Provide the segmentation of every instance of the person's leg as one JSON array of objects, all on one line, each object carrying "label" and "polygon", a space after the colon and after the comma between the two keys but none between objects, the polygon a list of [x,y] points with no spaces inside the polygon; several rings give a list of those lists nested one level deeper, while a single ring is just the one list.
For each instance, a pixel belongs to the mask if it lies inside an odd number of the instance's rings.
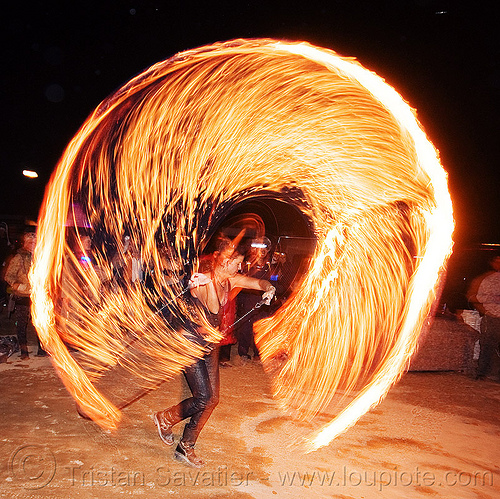
[{"label": "person's leg", "polygon": [[185,399],[178,404],[167,409],[154,414],[154,421],[157,426],[160,437],[167,445],[171,445],[175,442],[172,432],[172,427],[179,422],[200,412],[204,409],[212,397],[212,394],[205,357],[197,360],[191,365],[184,370],[184,375],[193,396]]},{"label": "person's leg", "polygon": [[262,307],[258,309],[256,314],[253,318],[251,336],[251,345],[254,355],[254,360],[260,361],[260,354],[258,349],[255,343],[255,339],[254,324],[260,320],[264,319],[270,316],[269,311],[267,307]]},{"label": "person's leg", "polygon": [[194,405],[197,411],[193,413],[189,421],[185,426],[182,440],[194,445],[200,433],[215,407],[217,406],[219,399],[219,349],[215,348],[203,359],[205,369],[198,369],[193,373],[186,372],[186,377],[191,390],[196,400]]},{"label": "person's leg", "polygon": [[255,337],[253,327],[253,323],[252,325],[252,329],[250,339],[250,345],[253,352],[253,359],[256,360],[260,360],[260,355],[257,347],[255,343]]},{"label": "person's leg", "polygon": [[[175,451],[175,457],[186,464],[196,467],[200,467],[204,465],[204,461],[195,455],[194,447],[200,432],[216,406],[219,400],[219,387],[220,383],[219,376],[219,349],[215,347],[210,354],[205,357],[205,363],[207,378],[210,388],[208,391],[211,394],[209,398],[202,396],[201,410],[194,414],[186,425],[184,429],[183,435]],[[191,380],[188,380],[191,390],[191,383],[199,383],[198,372],[196,372],[196,381],[190,376]],[[205,387],[203,393],[207,392]]]},{"label": "person's leg", "polygon": [[220,347],[219,356],[219,362],[221,366],[226,366],[231,365],[227,363],[230,361],[230,356],[232,344],[228,344]]},{"label": "person's leg", "polygon": [[27,327],[29,320],[30,313],[30,309],[29,305],[22,304],[20,303],[16,303],[16,307],[14,313],[14,317],[16,324],[16,331],[20,348],[20,352],[21,358],[29,358],[27,343]]},{"label": "person's leg", "polygon": [[238,331],[238,354],[243,358],[250,358],[249,354],[249,350],[252,344],[253,338],[253,321],[250,317],[245,319],[241,324]]},{"label": "person's leg", "polygon": [[[38,333],[36,330],[37,348],[37,354],[35,354],[39,357],[43,357],[48,355],[46,351],[43,348],[40,342],[39,335],[38,337]],[[30,307],[30,314],[29,321],[31,324],[31,304]]]},{"label": "person's leg", "polygon": [[500,326],[500,320],[486,315],[484,315],[481,321],[480,353],[478,361],[477,377],[483,377],[489,375],[492,367],[492,361],[498,347],[499,335],[498,326]]},{"label": "person's leg", "polygon": [[500,318],[488,316],[487,325],[488,334],[487,347],[489,352],[488,361],[489,362],[485,374],[490,376],[500,382]]},{"label": "person's leg", "polygon": [[36,356],[39,357],[44,357],[48,355],[48,354],[43,348],[40,342],[38,335],[37,336],[37,352]]}]

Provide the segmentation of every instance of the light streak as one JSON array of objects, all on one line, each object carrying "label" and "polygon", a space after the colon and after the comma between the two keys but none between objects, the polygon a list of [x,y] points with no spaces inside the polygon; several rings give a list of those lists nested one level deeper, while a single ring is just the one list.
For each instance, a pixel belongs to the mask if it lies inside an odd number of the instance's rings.
[{"label": "light streak", "polygon": [[29,178],[37,178],[38,176],[37,172],[29,170],[23,170],[23,175]]},{"label": "light streak", "polygon": [[[145,71],[100,105],[69,144],[51,179],[39,219],[39,236],[32,273],[34,321],[40,337],[67,387],[86,413],[104,427],[116,427],[121,413],[96,388],[101,377],[118,365],[142,378],[147,387],[179,372],[204,350],[187,339],[176,319],[195,319],[193,311],[177,298],[183,293],[183,282],[172,284],[164,301],[175,303],[168,321],[151,306],[161,290],[161,270],[184,267],[188,274],[196,268],[200,251],[225,211],[221,207],[258,195],[261,191],[282,193],[294,188],[302,193],[302,202],[290,198],[313,222],[318,245],[307,272],[289,300],[272,317],[256,324],[256,339],[265,367],[272,373],[274,394],[286,407],[309,419],[327,408],[339,393],[354,399],[333,420],[311,437],[308,450],[324,446],[380,401],[405,370],[433,300],[440,271],[452,248],[453,217],[446,176],[435,150],[416,119],[415,113],[394,89],[355,61],[304,43],[284,43],[271,40],[238,40],[182,53]],[[140,245],[142,259],[153,267],[152,292],[130,284],[110,285],[114,269],[110,249],[124,253],[126,234]],[[66,239],[68,220],[81,218],[98,239],[94,265],[80,266]],[[159,250],[160,242],[167,242],[166,253]],[[79,352],[71,356],[66,345]],[[209,330],[216,341],[219,332]]]}]

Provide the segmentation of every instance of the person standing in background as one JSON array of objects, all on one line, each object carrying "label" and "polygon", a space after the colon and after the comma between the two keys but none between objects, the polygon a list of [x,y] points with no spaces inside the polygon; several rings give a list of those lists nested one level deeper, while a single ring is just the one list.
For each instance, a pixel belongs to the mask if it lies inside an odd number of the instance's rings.
[{"label": "person standing in background", "polygon": [[490,264],[493,270],[481,280],[476,296],[477,300],[481,307],[479,311],[484,313],[481,322],[480,351],[478,362],[477,378],[480,379],[488,376],[495,381],[500,381],[500,369],[498,356],[500,345],[500,256],[497,255],[490,260]]},{"label": "person standing in background", "polygon": [[[253,324],[257,321],[268,316],[268,310],[263,308],[255,308],[257,304],[261,301],[261,297],[259,293],[251,289],[245,289],[238,294],[237,301],[237,306],[238,316],[241,320],[237,326],[238,348],[238,353],[240,361],[244,362],[251,359],[249,350],[253,350],[254,360],[259,360],[260,356],[254,340]],[[261,280],[266,280],[270,279],[271,273],[271,265],[270,258],[271,242],[266,236],[256,238],[251,241],[250,248],[247,259],[242,266],[242,272],[245,276]]]},{"label": "person standing in background", "polygon": [[[15,302],[14,318],[16,325],[16,330],[20,348],[20,355],[22,360],[30,358],[27,345],[27,328],[30,321],[30,301],[31,287],[29,282],[28,275],[32,261],[32,257],[36,244],[36,226],[27,226],[23,233],[21,247],[9,263],[5,273],[5,280],[11,287]],[[38,339],[38,349],[37,356],[43,356],[47,355],[41,346]]]}]

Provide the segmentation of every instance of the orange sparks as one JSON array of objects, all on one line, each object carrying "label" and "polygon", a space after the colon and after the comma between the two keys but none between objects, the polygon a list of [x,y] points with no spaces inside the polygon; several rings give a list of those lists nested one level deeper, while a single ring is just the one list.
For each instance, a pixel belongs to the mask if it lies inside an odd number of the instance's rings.
[{"label": "orange sparks", "polygon": [[[284,43],[271,40],[236,40],[182,53],[145,71],[101,104],[70,143],[52,177],[39,220],[39,237],[31,273],[34,321],[42,342],[80,408],[102,426],[114,428],[121,413],[103,394],[98,383],[117,367],[140,377],[146,387],[178,373],[204,350],[189,340],[190,325],[204,319],[182,300],[186,280],[164,283],[165,269],[189,274],[196,269],[202,248],[223,220],[224,208],[265,192],[281,197],[291,190],[301,193],[301,201],[289,198],[312,222],[317,245],[309,267],[290,298],[272,317],[256,324],[256,339],[265,367],[272,373],[274,393],[284,406],[309,419],[327,408],[340,395],[349,402],[335,418],[311,437],[309,451],[324,446],[380,401],[405,370],[434,297],[440,271],[452,248],[453,216],[446,175],[432,146],[407,103],[382,79],[353,60],[305,43]],[[131,243],[150,270],[150,287],[114,280],[118,263],[127,261]],[[92,253],[85,248],[87,232],[94,238]],[[213,342],[221,336],[211,330]]]}]

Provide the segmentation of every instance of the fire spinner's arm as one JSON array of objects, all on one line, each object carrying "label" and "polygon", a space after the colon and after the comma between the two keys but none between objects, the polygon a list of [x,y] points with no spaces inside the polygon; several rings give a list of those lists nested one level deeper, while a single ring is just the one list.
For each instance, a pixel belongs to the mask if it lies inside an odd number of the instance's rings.
[{"label": "fire spinner's arm", "polygon": [[231,288],[240,288],[247,289],[258,290],[265,291],[261,298],[269,305],[276,292],[276,288],[268,281],[254,278],[239,274],[234,277],[230,278]]}]

